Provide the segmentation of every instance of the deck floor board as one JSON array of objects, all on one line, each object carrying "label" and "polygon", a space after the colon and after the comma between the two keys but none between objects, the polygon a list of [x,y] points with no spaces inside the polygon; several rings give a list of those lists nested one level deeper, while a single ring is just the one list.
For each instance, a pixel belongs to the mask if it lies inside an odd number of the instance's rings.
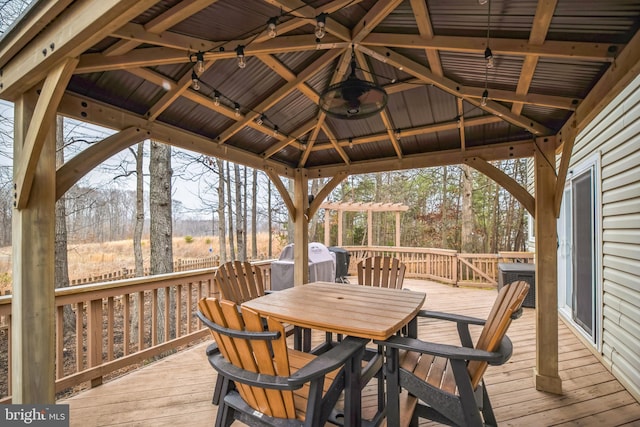
[{"label": "deck floor board", "polygon": [[[525,308],[522,318],[513,323],[508,333],[514,344],[514,355],[505,365],[489,367],[484,377],[499,424],[503,426],[599,426],[640,425],[640,405],[570,330],[559,321],[559,369],[563,384],[563,395],[559,396],[535,390],[533,382],[533,371],[535,364],[535,309]],[[202,343],[98,386],[58,402],[70,404],[70,426],[174,426],[178,425],[205,426],[213,425],[217,408],[211,404],[212,391],[216,376],[205,357],[206,343]],[[426,309],[452,312],[485,318],[496,295],[495,291],[472,288],[458,288],[422,281],[407,279],[405,288],[427,292]],[[418,325],[421,339],[456,343],[456,327],[446,327],[431,321],[421,320]],[[376,406],[376,387],[371,383],[363,393],[363,414],[374,413]],[[420,427],[438,425],[428,421],[421,421]],[[321,340],[324,334],[314,334],[314,339]]]}]

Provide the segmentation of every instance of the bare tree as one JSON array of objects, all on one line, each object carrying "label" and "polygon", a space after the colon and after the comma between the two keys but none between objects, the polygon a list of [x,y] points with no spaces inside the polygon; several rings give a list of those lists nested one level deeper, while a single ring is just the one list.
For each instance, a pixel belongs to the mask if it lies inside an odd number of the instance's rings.
[{"label": "bare tree", "polygon": [[472,199],[473,190],[472,183],[472,172],[470,166],[464,164],[462,167],[461,181],[462,179],[462,199],[461,222],[461,252],[468,253],[473,252],[474,248],[473,234],[474,226],[474,219]]},{"label": "bare tree", "polygon": [[235,194],[236,216],[236,241],[238,254],[238,258],[241,262],[246,260],[246,249],[244,237],[244,220],[242,202],[242,182],[240,178],[240,168],[238,164],[234,164],[235,180]]},{"label": "bare tree", "polygon": [[228,188],[227,195],[228,219],[228,238],[230,254],[230,260],[236,260],[235,254],[234,235],[234,222],[232,205],[231,186],[231,177],[230,173],[229,162],[226,162],[227,190]]},{"label": "bare tree", "polygon": [[218,217],[218,233],[220,253],[220,264],[227,262],[226,224],[225,209],[225,184],[224,161],[218,158],[216,159],[218,170],[218,176],[219,180],[217,189],[218,201],[218,207],[217,211]]},{"label": "bare tree", "polygon": [[253,259],[258,259],[257,242],[257,202],[258,176],[257,169],[253,169],[252,176],[252,203],[251,226],[252,232],[251,236],[252,240],[252,250],[251,254]]},{"label": "bare tree", "polygon": [[135,273],[136,277],[140,277],[144,275],[144,264],[142,248],[142,237],[145,217],[144,206],[144,182],[143,167],[144,145],[144,141],[137,144],[137,150],[130,149],[136,160],[136,202],[135,225],[133,237],[133,241],[135,268]]}]

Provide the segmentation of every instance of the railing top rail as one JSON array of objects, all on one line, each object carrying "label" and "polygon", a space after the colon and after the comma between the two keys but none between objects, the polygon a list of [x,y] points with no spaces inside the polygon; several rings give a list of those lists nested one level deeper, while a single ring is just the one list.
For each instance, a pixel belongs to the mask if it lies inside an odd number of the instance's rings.
[{"label": "railing top rail", "polygon": [[373,251],[387,251],[391,252],[412,253],[433,253],[440,254],[453,255],[458,254],[456,250],[443,249],[439,248],[417,248],[409,247],[387,246],[357,246],[343,245],[342,248],[352,251],[356,251],[360,250],[364,251],[368,250]]}]

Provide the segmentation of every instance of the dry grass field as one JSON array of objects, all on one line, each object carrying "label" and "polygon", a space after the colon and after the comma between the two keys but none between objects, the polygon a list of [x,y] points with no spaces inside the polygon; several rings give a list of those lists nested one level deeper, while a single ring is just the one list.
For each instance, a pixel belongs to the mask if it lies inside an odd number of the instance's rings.
[{"label": "dry grass field", "polygon": [[[132,240],[124,240],[102,243],[70,244],[68,248],[70,280],[78,279],[110,272],[134,268],[133,245]],[[184,237],[176,237],[173,241],[173,252],[175,260],[182,259],[201,258],[219,255],[218,237],[204,236],[190,238]],[[2,247],[0,251],[0,295],[11,289],[11,247]],[[268,233],[260,233],[257,237],[258,258],[266,260],[268,252]],[[274,237],[273,244],[273,256],[277,258],[285,244]],[[145,267],[149,265],[149,240],[144,240],[142,244]],[[250,246],[247,253],[251,253]]]}]

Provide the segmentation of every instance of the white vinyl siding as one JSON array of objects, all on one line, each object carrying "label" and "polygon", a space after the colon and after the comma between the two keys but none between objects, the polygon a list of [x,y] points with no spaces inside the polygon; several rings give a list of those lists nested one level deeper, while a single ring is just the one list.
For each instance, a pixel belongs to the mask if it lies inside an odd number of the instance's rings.
[{"label": "white vinyl siding", "polygon": [[602,280],[602,355],[605,362],[636,398],[640,397],[640,77],[637,77],[585,130],[578,135],[573,152],[570,170],[599,151],[601,160],[602,222],[602,255],[600,276]]}]

